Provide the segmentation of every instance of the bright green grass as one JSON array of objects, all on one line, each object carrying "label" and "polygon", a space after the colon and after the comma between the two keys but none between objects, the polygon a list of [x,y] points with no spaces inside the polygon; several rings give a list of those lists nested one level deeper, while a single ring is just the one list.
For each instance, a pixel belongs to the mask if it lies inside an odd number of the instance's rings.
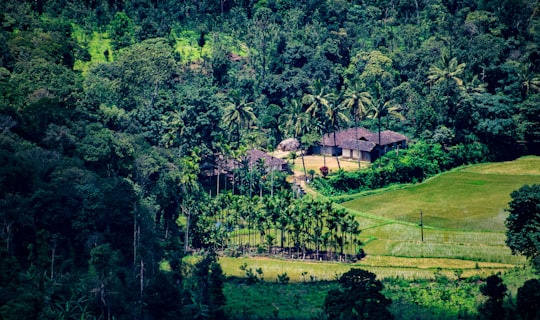
[{"label": "bright green grass", "polygon": [[[424,241],[434,243],[452,243],[461,244],[482,245],[488,243],[492,245],[504,246],[505,237],[503,233],[491,232],[476,232],[472,231],[464,232],[457,230],[450,230],[430,228],[424,228]],[[407,241],[421,241],[421,235],[420,226],[405,224],[398,223],[390,223],[366,228],[362,228],[362,236],[374,236],[380,239]]]},{"label": "bright green grass", "polygon": [[200,60],[202,59],[202,56],[209,56],[211,52],[211,48],[212,46],[211,41],[206,41],[204,48],[199,47],[198,42],[200,34],[192,30],[184,30],[175,34],[176,40],[175,49],[180,55],[183,63],[188,62]]},{"label": "bright green grass", "polygon": [[485,174],[494,174],[517,175],[540,175],[540,158],[536,156],[527,156],[519,159],[515,161],[495,163],[477,165],[468,167],[463,169],[463,171],[470,172],[480,173]]},{"label": "bright green grass", "polygon": [[235,41],[232,37],[224,34],[214,33],[216,34],[207,34],[205,37],[205,45],[201,48],[198,44],[200,32],[188,29],[189,30],[176,30],[173,34],[176,40],[175,49],[180,55],[182,63],[186,63],[200,61],[204,57],[211,57],[217,39],[220,41],[220,45],[224,45],[229,52],[244,57],[248,55],[248,49],[246,45]]},{"label": "bright green grass", "polygon": [[[427,258],[443,258],[462,263],[468,261],[477,263],[482,262],[500,263],[507,268],[513,265],[523,265],[525,261],[524,257],[513,256],[505,244],[505,221],[507,214],[505,210],[510,199],[510,193],[525,184],[540,183],[540,157],[530,156],[510,162],[486,164],[465,167],[438,176],[423,183],[371,194],[340,204],[356,215],[362,230],[361,239],[365,244],[364,249],[369,256],[379,256],[384,259],[392,257],[401,257],[414,259]],[[424,235],[424,242],[421,241],[420,212],[423,211]],[[443,268],[453,265],[448,261],[440,261]]]},{"label": "bright green grass", "polygon": [[464,271],[463,276],[479,275],[483,276],[513,268],[514,264],[487,262],[481,262],[444,258],[416,258],[381,256],[373,255],[357,263],[317,262],[298,260],[290,260],[272,259],[257,257],[247,257],[237,258],[221,257],[219,261],[225,275],[229,277],[245,277],[245,272],[239,269],[244,263],[254,271],[259,268],[263,269],[264,280],[268,282],[276,282],[278,275],[286,273],[292,283],[318,281],[333,281],[352,268],[360,268],[368,270],[376,274],[379,278],[400,277],[410,279],[433,278],[435,272],[439,267],[446,276],[453,277],[455,270],[460,269]]},{"label": "bright green grass", "polygon": [[113,51],[111,45],[111,41],[106,32],[100,33],[94,30],[91,36],[88,36],[80,26],[74,25],[73,28],[73,33],[72,37],[77,41],[80,46],[87,49],[92,60],[85,62],[78,60],[75,62],[74,69],[81,71],[84,75],[91,66],[100,63],[108,62],[105,55],[105,51],[109,53],[109,61],[113,61]]},{"label": "bright green grass", "polygon": [[[425,226],[470,231],[478,231],[483,230],[505,232],[504,221],[507,215],[505,209],[510,199],[510,193],[525,184],[540,183],[540,174],[522,174],[540,171],[531,169],[536,165],[540,169],[540,157],[528,157],[512,162],[497,164],[488,164],[486,168],[478,166],[455,171],[440,175],[423,183],[405,188],[359,198],[342,204],[346,208],[360,212],[364,212],[384,218],[412,223],[419,223],[419,211],[423,212]],[[525,171],[518,171],[513,166],[515,162],[517,167],[523,167]],[[481,172],[500,172],[497,174],[491,173],[487,174]],[[506,171],[504,166],[509,167]]]}]

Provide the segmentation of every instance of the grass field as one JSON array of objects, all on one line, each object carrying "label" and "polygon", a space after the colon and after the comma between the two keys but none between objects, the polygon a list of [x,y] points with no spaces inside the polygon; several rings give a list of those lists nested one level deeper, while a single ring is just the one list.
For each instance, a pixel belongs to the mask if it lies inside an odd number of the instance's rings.
[{"label": "grass field", "polygon": [[[513,256],[505,244],[505,211],[511,192],[525,184],[540,183],[540,157],[526,157],[512,162],[476,165],[462,168],[435,177],[421,184],[390,188],[383,191],[353,195],[354,200],[339,204],[355,215],[362,229],[361,237],[367,256],[359,262],[352,264],[262,258],[258,257],[220,258],[220,262],[226,275],[233,278],[245,276],[245,271],[239,270],[242,263],[253,269],[262,268],[265,282],[254,285],[236,281],[227,281],[224,290],[228,300],[225,311],[233,319],[252,319],[269,318],[292,319],[311,319],[319,313],[327,292],[337,285],[332,281],[353,267],[372,271],[385,285],[385,295],[393,299],[391,311],[397,319],[455,319],[460,314],[472,319],[476,317],[481,281],[459,282],[459,278],[477,276],[483,278],[501,272],[512,297],[516,295],[517,289],[525,280],[535,277],[523,257]],[[292,282],[286,285],[276,283],[277,276],[286,272]],[[423,242],[419,225],[420,209],[423,213]],[[306,165],[319,166],[318,159],[310,158]],[[447,276],[450,281],[441,283],[436,277]]]},{"label": "grass field", "polygon": [[[500,263],[508,266],[525,264],[523,257],[513,256],[505,244],[505,221],[507,214],[505,210],[510,199],[510,193],[525,184],[540,183],[540,157],[526,157],[512,162],[485,164],[466,167],[443,174],[420,184],[361,197],[341,204],[355,214],[360,224],[364,226],[362,235],[368,255],[387,257],[406,257],[411,259],[434,258],[456,259],[460,263],[467,261]],[[423,214],[423,242],[421,241],[420,214],[421,210]],[[440,266],[444,268],[448,264],[443,262]]]},{"label": "grass field", "polygon": [[[512,162],[485,164],[465,167],[437,176],[423,183],[363,196],[358,194],[357,199],[339,204],[356,216],[362,230],[361,237],[367,257],[356,264],[292,261],[263,258],[244,258],[238,259],[222,258],[221,262],[227,275],[244,276],[239,267],[244,262],[254,269],[262,268],[268,281],[275,281],[277,274],[287,273],[293,281],[300,282],[311,276],[315,279],[330,280],[354,266],[368,269],[382,277],[404,276],[410,278],[431,277],[437,268],[441,268],[448,275],[452,275],[456,269],[462,269],[465,275],[484,275],[526,264],[524,257],[512,255],[505,243],[505,211],[511,192],[525,184],[540,183],[540,157],[526,157]],[[423,211],[423,241],[421,241],[420,212]],[[306,164],[319,165],[314,159],[323,157],[309,157]]]}]

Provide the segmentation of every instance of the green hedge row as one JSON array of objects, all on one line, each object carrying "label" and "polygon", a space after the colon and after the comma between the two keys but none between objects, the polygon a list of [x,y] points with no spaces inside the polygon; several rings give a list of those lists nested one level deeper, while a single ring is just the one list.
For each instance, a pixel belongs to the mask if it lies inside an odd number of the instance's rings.
[{"label": "green hedge row", "polygon": [[342,170],[325,178],[316,178],[312,184],[315,189],[327,196],[332,196],[355,193],[386,187],[392,184],[420,182],[429,177],[456,167],[467,164],[480,163],[490,160],[487,147],[479,143],[457,145],[450,148],[445,148],[439,144],[430,144],[423,142],[418,142],[399,152],[390,152],[372,164],[371,169],[346,172]]}]

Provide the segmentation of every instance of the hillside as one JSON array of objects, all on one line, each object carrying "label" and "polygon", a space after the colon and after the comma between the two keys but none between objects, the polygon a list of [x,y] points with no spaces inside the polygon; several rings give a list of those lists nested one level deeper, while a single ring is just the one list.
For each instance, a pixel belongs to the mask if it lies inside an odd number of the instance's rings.
[{"label": "hillside", "polygon": [[[219,259],[279,254],[295,260],[310,259],[332,267],[339,261],[358,261],[366,250],[365,266],[382,263],[380,274],[395,274],[395,266],[434,266],[448,263],[447,273],[461,260],[471,272],[471,262],[494,271],[524,262],[521,258],[510,256],[502,243],[504,208],[510,190],[535,181],[536,174],[519,175],[505,168],[504,161],[540,154],[540,27],[537,1],[506,1],[288,0],[154,1],[132,0],[6,0],[0,7],[0,319],[161,319],[224,318],[224,274],[232,274]],[[494,167],[475,172],[475,167],[446,173],[426,183],[337,205],[324,197],[302,197],[292,185],[286,162],[274,167],[269,157],[250,158],[252,148],[270,153],[285,138],[296,137],[303,151],[317,146],[322,136],[351,127],[364,127],[373,133],[390,129],[408,138],[409,149],[387,154],[356,172],[350,160],[347,175],[336,169],[328,175],[328,195],[345,194],[339,201],[356,199],[352,193],[407,183],[417,183],[458,166],[492,162]],[[418,243],[417,217],[421,209],[425,219],[425,242]],[[371,152],[385,153],[380,142],[369,142]],[[301,159],[291,156],[287,162],[299,172]],[[313,162],[308,169],[320,170],[319,162]],[[433,261],[420,260],[428,254]]]}]

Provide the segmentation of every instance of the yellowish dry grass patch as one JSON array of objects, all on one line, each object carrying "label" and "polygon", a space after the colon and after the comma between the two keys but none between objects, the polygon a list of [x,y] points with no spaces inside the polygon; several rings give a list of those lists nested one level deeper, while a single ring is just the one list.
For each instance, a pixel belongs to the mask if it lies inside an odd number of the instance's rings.
[{"label": "yellowish dry grass patch", "polygon": [[485,174],[493,174],[516,175],[540,175],[540,157],[536,156],[526,156],[528,157],[523,157],[514,161],[485,164],[472,166],[468,168],[462,170],[466,172],[471,172]]},{"label": "yellowish dry grass patch", "polygon": [[491,269],[495,268],[500,269],[504,269],[515,268],[514,264],[497,263],[489,262],[478,262],[458,259],[436,258],[411,258],[403,257],[381,256],[368,256],[362,260],[358,265],[373,267],[378,267],[382,266],[387,267],[429,269],[435,269],[439,267],[446,269],[485,269],[483,268]]},{"label": "yellowish dry grass patch", "polygon": [[343,263],[317,262],[297,260],[285,260],[257,257],[245,257],[237,258],[221,257],[219,261],[226,276],[244,277],[246,273],[239,268],[244,263],[255,272],[258,267],[262,269],[265,281],[275,282],[279,274],[287,273],[291,282],[305,282],[325,280],[329,281],[338,279],[342,274],[353,268],[361,268],[375,273],[380,278],[394,277],[413,278],[433,278],[436,271],[440,269],[441,273],[449,277],[454,277],[456,269],[463,271],[462,276],[469,277],[474,275],[485,276],[501,271],[507,270],[515,267],[515,265],[498,263],[465,261],[457,259],[431,258],[407,258],[380,256],[371,256],[356,263],[345,264]]},{"label": "yellowish dry grass patch", "polygon": [[[316,175],[320,175],[319,168],[323,166],[326,161],[326,165],[331,171],[336,172],[339,168],[336,158],[332,156],[326,156],[326,160],[324,156],[320,155],[304,155],[304,161],[307,172],[311,169],[315,170]],[[339,157],[340,166],[343,170],[348,171],[358,170],[359,168],[358,161]],[[298,172],[303,174],[303,170],[302,159],[300,153],[296,151],[297,157],[294,162],[294,171],[298,171]],[[283,159],[288,160],[290,152],[274,151],[276,152],[270,153],[274,156]],[[364,169],[369,167],[370,163],[365,162],[361,162],[361,168]],[[292,159],[288,161],[292,163]]]}]

